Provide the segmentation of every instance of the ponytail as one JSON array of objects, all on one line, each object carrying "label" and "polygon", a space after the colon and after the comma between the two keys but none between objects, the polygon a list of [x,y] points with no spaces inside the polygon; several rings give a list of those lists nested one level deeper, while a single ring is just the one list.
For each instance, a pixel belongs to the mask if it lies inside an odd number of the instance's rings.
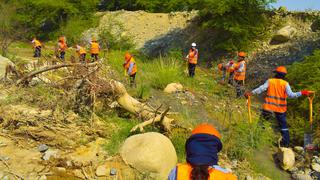
[{"label": "ponytail", "polygon": [[210,175],[209,176],[208,166],[206,165],[201,165],[199,166],[193,166],[193,168],[191,172],[191,180],[208,180],[208,179]]}]

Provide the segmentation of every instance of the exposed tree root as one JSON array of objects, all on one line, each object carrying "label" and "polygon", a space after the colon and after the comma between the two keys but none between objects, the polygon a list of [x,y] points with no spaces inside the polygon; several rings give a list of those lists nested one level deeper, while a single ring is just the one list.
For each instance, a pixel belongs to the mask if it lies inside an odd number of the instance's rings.
[{"label": "exposed tree root", "polygon": [[[72,76],[68,76],[67,80],[73,79],[77,79],[81,78],[83,83],[84,82],[90,86],[87,90],[80,92],[83,93],[94,93],[97,97],[110,98],[116,100],[121,107],[129,112],[134,114],[144,121],[131,129],[131,132],[138,130],[138,129],[142,132],[144,129],[144,127],[152,124],[159,123],[163,126],[164,130],[169,131],[171,130],[171,124],[173,119],[166,117],[170,109],[171,108],[167,108],[164,112],[159,112],[160,107],[156,110],[146,103],[142,103],[127,93],[126,89],[122,83],[118,81],[114,80],[109,77],[103,78],[97,76],[95,72],[97,72],[99,68],[100,63],[93,63],[85,64],[76,63],[72,64],[61,64],[49,66],[44,67],[26,74],[17,81],[16,85],[24,84],[28,84],[32,79],[34,77],[43,73],[54,70],[67,67],[74,67],[75,69],[78,67],[86,67],[88,72],[84,75],[79,74],[74,71]],[[88,67],[96,67],[95,69],[90,71]]]}]

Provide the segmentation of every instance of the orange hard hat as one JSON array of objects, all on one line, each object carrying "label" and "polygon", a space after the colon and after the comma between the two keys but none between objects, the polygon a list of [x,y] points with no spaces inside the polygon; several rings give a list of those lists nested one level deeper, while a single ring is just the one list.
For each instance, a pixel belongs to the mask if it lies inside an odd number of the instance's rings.
[{"label": "orange hard hat", "polygon": [[125,60],[128,61],[132,58],[132,55],[130,53],[126,52],[125,56]]},{"label": "orange hard hat", "polygon": [[192,135],[197,134],[207,134],[215,136],[220,139],[221,139],[221,135],[220,134],[212,125],[208,124],[204,123],[206,124],[201,124],[196,127],[192,132]]},{"label": "orange hard hat", "polygon": [[239,52],[238,55],[240,57],[246,57],[246,53],[244,52]]},{"label": "orange hard hat", "polygon": [[276,68],[275,72],[277,72],[287,74],[287,70],[285,66],[280,66]]}]

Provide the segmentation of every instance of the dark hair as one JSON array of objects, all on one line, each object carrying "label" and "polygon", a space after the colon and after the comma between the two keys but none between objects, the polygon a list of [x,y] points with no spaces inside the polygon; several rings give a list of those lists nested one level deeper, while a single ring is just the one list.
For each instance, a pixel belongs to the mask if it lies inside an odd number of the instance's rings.
[{"label": "dark hair", "polygon": [[208,180],[208,179],[210,175],[209,176],[208,166],[206,165],[192,165],[191,178],[191,180]]},{"label": "dark hair", "polygon": [[285,73],[278,72],[274,72],[277,74],[275,74],[275,78],[280,79],[284,79],[286,75]]}]

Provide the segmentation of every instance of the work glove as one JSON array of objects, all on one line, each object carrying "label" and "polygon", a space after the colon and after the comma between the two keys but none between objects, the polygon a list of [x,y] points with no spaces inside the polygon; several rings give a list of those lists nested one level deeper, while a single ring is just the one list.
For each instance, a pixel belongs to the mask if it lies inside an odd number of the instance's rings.
[{"label": "work glove", "polygon": [[248,97],[253,95],[253,93],[249,91],[247,91],[244,95],[247,99]]},{"label": "work glove", "polygon": [[310,95],[310,91],[308,90],[302,90],[301,93],[303,96],[309,96]]}]

